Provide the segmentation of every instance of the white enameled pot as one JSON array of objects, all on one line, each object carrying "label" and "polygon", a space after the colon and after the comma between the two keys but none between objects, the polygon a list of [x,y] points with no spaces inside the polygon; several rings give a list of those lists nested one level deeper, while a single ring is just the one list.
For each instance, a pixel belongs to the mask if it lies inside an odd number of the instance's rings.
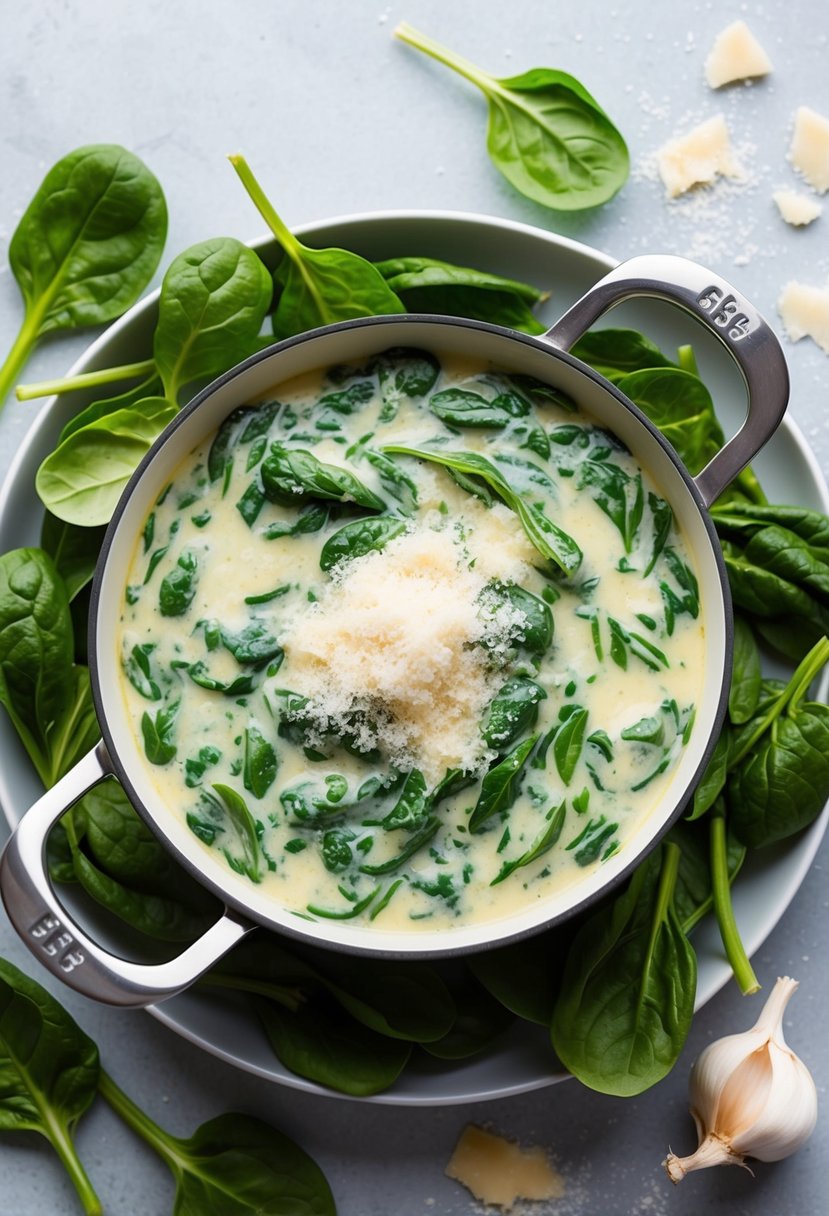
[{"label": "white enameled pot", "polygon": [[[34,954],[55,975],[88,996],[117,1005],[145,1006],[183,990],[258,924],[317,945],[360,954],[416,958],[458,955],[521,938],[583,910],[626,876],[658,842],[683,809],[706,764],[722,724],[730,677],[732,621],[728,588],[718,540],[706,509],[771,436],[785,413],[789,381],[782,350],[771,329],[741,295],[712,272],[678,257],[646,256],[623,263],[593,287],[547,333],[534,338],[480,322],[414,315],[359,319],[303,334],[266,349],[218,379],[192,400],[156,442],[126,488],[107,533],[94,581],[90,622],[90,671],[102,742],[26,812],[0,858],[0,892],[13,925]],[[281,906],[203,847],[173,809],[161,804],[126,708],[116,644],[119,609],[136,538],[151,507],[183,459],[236,408],[298,374],[403,346],[429,349],[439,356],[457,355],[537,377],[562,390],[627,445],[671,505],[699,576],[701,611],[706,647],[703,691],[693,732],[665,795],[621,851],[579,881],[500,920],[400,933],[344,921],[310,921]],[[61,904],[51,884],[45,862],[46,840],[52,826],[88,789],[112,774],[122,782],[138,812],[181,864],[224,902],[224,913],[201,938],[173,960],[160,964],[136,963],[117,957],[94,941]],[[621,301],[640,295],[668,300],[702,321],[720,340],[742,370],[750,403],[744,426],[694,479],[658,431],[613,385],[566,352],[600,315]]]}]

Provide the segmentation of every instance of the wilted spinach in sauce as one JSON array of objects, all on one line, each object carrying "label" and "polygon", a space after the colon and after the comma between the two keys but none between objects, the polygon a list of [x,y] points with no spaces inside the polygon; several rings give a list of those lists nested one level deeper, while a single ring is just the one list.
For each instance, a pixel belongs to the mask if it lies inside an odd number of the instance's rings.
[{"label": "wilted spinach in sauce", "polygon": [[308,916],[372,920],[396,929],[460,917],[485,920],[512,911],[614,855],[664,792],[692,726],[703,674],[697,583],[669,506],[623,445],[558,391],[526,376],[468,366],[409,349],[384,352],[361,366],[339,366],[280,385],[274,398],[237,409],[183,465],[147,519],[131,568],[119,636],[129,707],[159,790],[170,808],[180,807],[195,835],[253,883],[267,883],[275,899]]}]

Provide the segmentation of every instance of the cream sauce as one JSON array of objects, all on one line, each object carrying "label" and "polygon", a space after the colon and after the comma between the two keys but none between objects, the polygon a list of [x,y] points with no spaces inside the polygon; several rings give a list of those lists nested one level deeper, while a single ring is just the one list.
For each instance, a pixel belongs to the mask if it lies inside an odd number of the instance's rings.
[{"label": "cream sauce", "polygon": [[[198,838],[288,908],[307,915],[372,920],[379,931],[501,917],[574,881],[618,851],[666,793],[701,696],[704,642],[687,550],[658,491],[626,450],[582,413],[519,379],[447,362],[425,394],[405,392],[405,366],[381,356],[378,371],[337,368],[280,385],[272,398],[239,411],[183,464],[148,519],[133,556],[118,641],[126,702],[163,803],[186,818]],[[533,546],[517,514],[478,479],[460,484],[438,463],[384,450],[393,445],[444,455],[484,455],[526,504],[536,504],[583,552],[579,568],[568,577]],[[310,453],[311,476],[320,477],[319,462],[352,475],[342,500],[305,494],[302,471],[285,474],[284,453]],[[393,521],[378,547],[333,561],[355,523],[377,519]],[[453,404],[484,411],[491,425],[454,425],[440,419]],[[506,684],[512,695],[506,717],[492,722],[490,707]],[[464,770],[467,782],[434,798],[441,779],[451,770]],[[331,493],[330,469],[316,485]],[[483,399],[448,397],[451,388]]]}]

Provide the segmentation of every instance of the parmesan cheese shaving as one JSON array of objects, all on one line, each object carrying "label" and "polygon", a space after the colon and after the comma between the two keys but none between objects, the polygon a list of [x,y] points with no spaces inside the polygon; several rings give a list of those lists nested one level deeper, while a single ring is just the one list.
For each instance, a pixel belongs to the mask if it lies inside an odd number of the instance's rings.
[{"label": "parmesan cheese shaving", "polygon": [[478,772],[491,758],[479,733],[484,709],[503,677],[491,670],[500,645],[502,654],[510,637],[518,635],[527,618],[509,607],[494,614],[483,612],[479,598],[488,582],[486,572],[471,566],[462,539],[450,530],[436,531],[427,528],[402,534],[380,551],[343,563],[323,596],[280,639],[291,665],[292,687],[311,700],[302,713],[318,724],[321,733],[331,729],[353,737],[361,751],[381,745],[399,768],[419,767],[429,782],[438,781],[449,767]]},{"label": "parmesan cheese shaving", "polygon": [[829,187],[829,119],[806,106],[800,106],[796,112],[793,136],[788,158],[794,167],[814,189],[821,193],[826,192]]},{"label": "parmesan cheese shaving", "polygon": [[558,1199],[565,1195],[564,1179],[552,1166],[543,1148],[536,1146],[527,1148],[470,1124],[463,1132],[445,1169],[447,1176],[462,1183],[476,1198],[485,1204],[499,1207],[506,1211],[511,1211],[517,1199],[537,1200]]},{"label": "parmesan cheese shaving", "polygon": [[822,205],[814,199],[791,190],[778,190],[773,195],[773,199],[784,221],[793,226],[806,226],[822,214]]},{"label": "parmesan cheese shaving", "polygon": [[657,163],[659,172],[669,197],[676,197],[686,192],[696,185],[711,184],[719,174],[733,179],[741,176],[741,169],[734,156],[725,120],[722,115],[717,115],[696,127],[686,135],[670,141],[657,152]]},{"label": "parmesan cheese shaving", "polygon": [[765,76],[772,70],[771,61],[744,21],[736,21],[724,29],[717,37],[705,64],[706,81],[711,88],[718,88],[737,81]]},{"label": "parmesan cheese shaving", "polygon": [[777,306],[788,336],[793,341],[797,341],[806,336],[810,337],[829,355],[829,290],[791,281],[785,287],[779,298]]}]

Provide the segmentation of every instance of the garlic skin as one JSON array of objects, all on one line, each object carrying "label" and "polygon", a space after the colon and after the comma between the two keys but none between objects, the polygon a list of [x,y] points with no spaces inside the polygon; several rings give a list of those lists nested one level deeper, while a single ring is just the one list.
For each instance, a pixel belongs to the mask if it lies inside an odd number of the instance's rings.
[{"label": "garlic skin", "polygon": [[699,1144],[695,1153],[682,1159],[670,1152],[664,1164],[671,1180],[676,1184],[690,1171],[714,1165],[734,1164],[744,1166],[746,1156],[769,1162],[791,1156],[811,1134],[817,1121],[817,1091],[809,1070],[786,1044],[782,1024],[784,1011],[798,983],[789,977],[779,978],[753,1028],[718,1040],[703,1051],[692,1069],[690,1080],[691,1113],[696,1123]]}]

